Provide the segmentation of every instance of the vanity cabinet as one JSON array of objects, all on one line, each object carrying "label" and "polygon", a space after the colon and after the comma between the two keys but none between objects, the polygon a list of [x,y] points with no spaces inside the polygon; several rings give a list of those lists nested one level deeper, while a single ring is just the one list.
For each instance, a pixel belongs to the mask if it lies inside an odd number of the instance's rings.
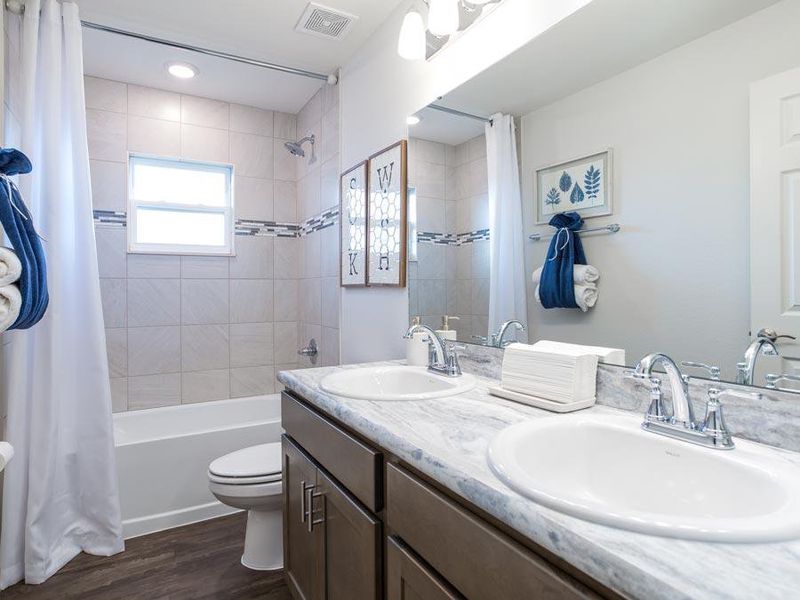
[{"label": "vanity cabinet", "polygon": [[295,600],[341,599],[346,600],[454,600],[585,599],[618,596],[535,545],[524,543],[476,512],[423,476],[417,475],[394,456],[371,445],[293,393],[282,394],[284,473],[284,557],[287,582]]},{"label": "vanity cabinet", "polygon": [[347,599],[375,599],[381,597],[379,576],[382,538],[380,521],[366,510],[309,456],[286,436],[282,437],[284,479],[284,561],[286,578],[293,595],[298,600]]}]

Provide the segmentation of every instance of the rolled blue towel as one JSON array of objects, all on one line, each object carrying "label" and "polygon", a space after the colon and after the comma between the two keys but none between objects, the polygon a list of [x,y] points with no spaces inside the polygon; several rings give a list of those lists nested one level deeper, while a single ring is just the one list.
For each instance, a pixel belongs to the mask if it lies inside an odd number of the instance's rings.
[{"label": "rolled blue towel", "polygon": [[539,283],[539,297],[543,308],[580,308],[575,298],[574,277],[574,265],[587,263],[580,237],[576,232],[582,228],[583,220],[578,213],[574,212],[555,214],[548,224],[558,229],[551,241],[545,261],[542,268],[541,279]]},{"label": "rolled blue towel", "polygon": [[0,221],[22,266],[22,270],[18,283],[21,296],[21,303],[19,317],[9,329],[26,329],[37,323],[44,315],[49,302],[45,255],[39,236],[35,229],[30,213],[24,203],[18,190],[8,177],[15,175],[28,173],[33,169],[30,161],[23,153],[15,149],[0,149],[0,217]]}]

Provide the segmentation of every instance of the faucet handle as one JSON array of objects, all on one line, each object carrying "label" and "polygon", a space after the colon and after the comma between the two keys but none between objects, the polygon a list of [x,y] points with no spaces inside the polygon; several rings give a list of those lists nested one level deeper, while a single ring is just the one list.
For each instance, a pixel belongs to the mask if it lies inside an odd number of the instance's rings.
[{"label": "faucet handle", "polygon": [[682,361],[681,366],[685,367],[702,369],[708,372],[711,380],[715,380],[717,381],[720,379],[721,371],[720,367],[703,363],[691,361]]},{"label": "faucet handle", "polygon": [[791,335],[785,334],[778,334],[774,329],[768,328],[762,328],[757,332],[756,337],[760,338],[764,338],[774,342],[778,339],[787,338],[785,339],[796,340],[796,337]]},{"label": "faucet handle", "polygon": [[796,375],[786,374],[766,374],[765,377],[766,384],[766,388],[771,389],[778,389],[777,383],[783,381],[789,381],[800,382],[800,376]]},{"label": "faucet handle", "polygon": [[742,398],[759,400],[763,398],[763,394],[756,392],[745,392],[730,388],[724,389],[716,387],[710,387],[708,390],[708,399],[706,407],[706,412],[701,431],[712,439],[715,446],[726,449],[730,449],[734,448],[734,444],[724,418],[723,409],[720,399],[724,395]]},{"label": "faucet handle", "polygon": [[[650,388],[650,403],[645,414],[645,423],[651,423],[655,422],[662,423],[668,421],[669,418],[666,413],[663,402],[660,378],[649,377],[648,381]],[[637,379],[643,379],[641,376],[635,375],[631,377]]]}]

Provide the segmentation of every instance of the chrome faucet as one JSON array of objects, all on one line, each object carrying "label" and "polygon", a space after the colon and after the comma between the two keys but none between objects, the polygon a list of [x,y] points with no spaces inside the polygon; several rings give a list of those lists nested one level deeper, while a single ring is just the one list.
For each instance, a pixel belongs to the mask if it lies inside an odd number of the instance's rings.
[{"label": "chrome faucet", "polygon": [[427,333],[427,339],[429,347],[428,370],[435,373],[445,375],[449,377],[456,377],[462,374],[458,358],[456,346],[444,340],[431,328],[425,325],[413,324],[404,335],[404,339],[410,339],[415,333],[422,332]]},{"label": "chrome faucet", "polygon": [[516,331],[526,331],[525,325],[520,321],[516,319],[508,320],[501,324],[501,325],[496,333],[492,335],[492,345],[499,348],[504,348],[514,342],[504,342],[504,338],[509,328],[513,325]]},{"label": "chrome faucet", "polygon": [[745,352],[744,361],[737,363],[737,383],[748,385],[753,385],[756,362],[759,355],[772,356],[779,356],[779,352],[775,343],[778,339],[785,338],[793,340],[797,338],[790,335],[780,335],[772,329],[763,328],[757,332],[756,337],[750,344]]},{"label": "chrome faucet", "polygon": [[[629,377],[648,381],[650,389],[650,401],[642,425],[643,429],[661,435],[716,449],[733,449],[734,445],[730,432],[725,422],[720,398],[725,395],[758,400],[763,398],[763,394],[744,392],[734,389],[709,388],[705,414],[702,422],[695,421],[694,413],[688,389],[689,378],[683,375],[674,361],[669,357],[660,353],[646,355],[639,363]],[[670,381],[673,409],[671,418],[664,408],[660,380],[652,376],[652,370],[658,363],[662,365]]]},{"label": "chrome faucet", "polygon": [[642,358],[635,368],[634,377],[648,380],[652,379],[652,370],[656,365],[661,364],[666,372],[672,392],[673,416],[671,422],[675,425],[679,425],[691,429],[695,428],[694,412],[689,397],[687,379],[683,377],[679,367],[671,358],[664,354],[658,353],[652,353]]}]

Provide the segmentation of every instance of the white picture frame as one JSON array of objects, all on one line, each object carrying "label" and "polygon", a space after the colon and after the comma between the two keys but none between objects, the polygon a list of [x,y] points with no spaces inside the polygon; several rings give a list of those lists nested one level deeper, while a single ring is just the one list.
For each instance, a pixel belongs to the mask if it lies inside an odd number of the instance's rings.
[{"label": "white picture frame", "polygon": [[611,147],[601,151],[537,168],[534,175],[535,224],[539,225],[548,223],[555,214],[565,212],[577,212],[584,218],[600,217],[613,214],[613,153]]}]

